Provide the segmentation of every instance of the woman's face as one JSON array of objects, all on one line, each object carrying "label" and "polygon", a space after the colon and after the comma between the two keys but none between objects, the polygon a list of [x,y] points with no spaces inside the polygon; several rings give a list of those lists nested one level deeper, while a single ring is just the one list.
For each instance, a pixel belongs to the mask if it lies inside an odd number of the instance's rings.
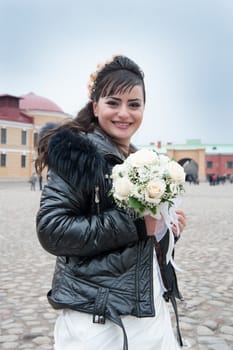
[{"label": "woman's face", "polygon": [[102,97],[97,102],[93,102],[93,107],[94,113],[98,120],[100,126],[104,132],[118,140],[122,145],[128,146],[133,135],[138,129],[142,121],[143,117],[144,108],[143,91],[141,85],[136,85],[131,91],[123,92],[125,93],[115,94],[110,96]]}]

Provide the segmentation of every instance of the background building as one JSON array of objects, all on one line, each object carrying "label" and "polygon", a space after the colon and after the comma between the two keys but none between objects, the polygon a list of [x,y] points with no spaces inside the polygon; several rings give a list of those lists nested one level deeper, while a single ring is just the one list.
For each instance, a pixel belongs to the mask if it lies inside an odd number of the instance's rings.
[{"label": "background building", "polygon": [[[33,93],[19,97],[5,94],[0,96],[0,180],[29,180],[34,171],[34,160],[36,156],[36,148],[40,129],[48,122],[58,123],[67,118],[73,117],[65,113],[60,107],[50,100],[44,97],[39,96]],[[195,182],[208,180],[211,176],[226,177],[233,176],[233,144],[202,144],[199,139],[192,139],[183,144],[172,144],[162,145],[161,141],[140,147],[145,147],[154,149],[160,153],[166,154],[180,163],[185,169],[187,180],[191,180]]]},{"label": "background building", "polygon": [[155,150],[160,153],[166,154],[177,161],[184,167],[186,174],[187,180],[197,181],[204,181],[209,180],[210,176],[214,175],[221,178],[225,177],[229,178],[233,176],[233,144],[202,144],[199,139],[190,139],[192,140],[187,140],[185,144],[172,144],[162,145],[160,141],[156,144],[152,143],[148,146],[144,146]]},{"label": "background building", "polygon": [[36,147],[40,129],[48,122],[58,123],[71,116],[63,112],[63,110],[53,102],[46,98],[37,95],[33,93],[28,94],[20,97],[4,94],[6,95],[0,95],[0,180],[28,180],[34,171],[34,161],[36,154]]}]

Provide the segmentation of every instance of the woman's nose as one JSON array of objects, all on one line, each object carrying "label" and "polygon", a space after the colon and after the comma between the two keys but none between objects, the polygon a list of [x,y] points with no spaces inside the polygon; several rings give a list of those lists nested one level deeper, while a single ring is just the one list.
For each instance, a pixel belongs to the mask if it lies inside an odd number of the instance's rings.
[{"label": "woman's nose", "polygon": [[127,117],[129,114],[129,110],[127,105],[123,104],[122,104],[119,109],[118,115],[121,117]]}]

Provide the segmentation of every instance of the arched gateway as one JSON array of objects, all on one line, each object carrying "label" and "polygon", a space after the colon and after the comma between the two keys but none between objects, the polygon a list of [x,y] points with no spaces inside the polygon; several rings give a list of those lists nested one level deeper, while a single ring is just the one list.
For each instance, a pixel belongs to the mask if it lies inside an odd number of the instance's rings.
[{"label": "arched gateway", "polygon": [[183,166],[186,176],[186,181],[192,183],[197,183],[199,182],[198,171],[198,165],[193,159],[187,158],[185,158],[180,160],[179,159],[178,163]]},{"label": "arched gateway", "polygon": [[187,144],[187,148],[179,149],[177,147],[173,147],[170,144],[167,148],[167,155],[170,157],[174,159],[181,164],[184,168],[187,175],[191,175],[195,176],[197,180],[203,181],[206,179],[205,168],[205,148],[190,147],[189,148]]}]

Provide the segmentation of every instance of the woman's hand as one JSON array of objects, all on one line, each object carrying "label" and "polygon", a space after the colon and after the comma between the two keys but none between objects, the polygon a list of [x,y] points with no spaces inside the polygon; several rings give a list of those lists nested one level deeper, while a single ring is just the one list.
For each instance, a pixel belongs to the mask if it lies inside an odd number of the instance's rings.
[{"label": "woman's hand", "polygon": [[160,220],[158,220],[149,215],[145,215],[144,218],[147,231],[147,236],[153,236],[160,232],[166,228],[166,225],[163,219],[163,218]]},{"label": "woman's hand", "polygon": [[178,223],[179,231],[177,228],[175,224],[173,224],[172,229],[173,232],[176,237],[179,236],[179,235],[184,229],[186,225],[186,217],[183,211],[179,209],[175,211],[177,212],[176,213],[178,218]]},{"label": "woman's hand", "polygon": [[[156,219],[149,215],[145,215],[144,218],[147,232],[147,236],[151,236],[155,235],[160,232],[165,228],[165,223],[163,219],[159,220]],[[178,236],[184,229],[186,225],[186,217],[183,211],[183,210],[178,209],[176,211],[178,222],[178,229],[177,227],[174,223],[172,226],[172,230],[175,236]]]}]

